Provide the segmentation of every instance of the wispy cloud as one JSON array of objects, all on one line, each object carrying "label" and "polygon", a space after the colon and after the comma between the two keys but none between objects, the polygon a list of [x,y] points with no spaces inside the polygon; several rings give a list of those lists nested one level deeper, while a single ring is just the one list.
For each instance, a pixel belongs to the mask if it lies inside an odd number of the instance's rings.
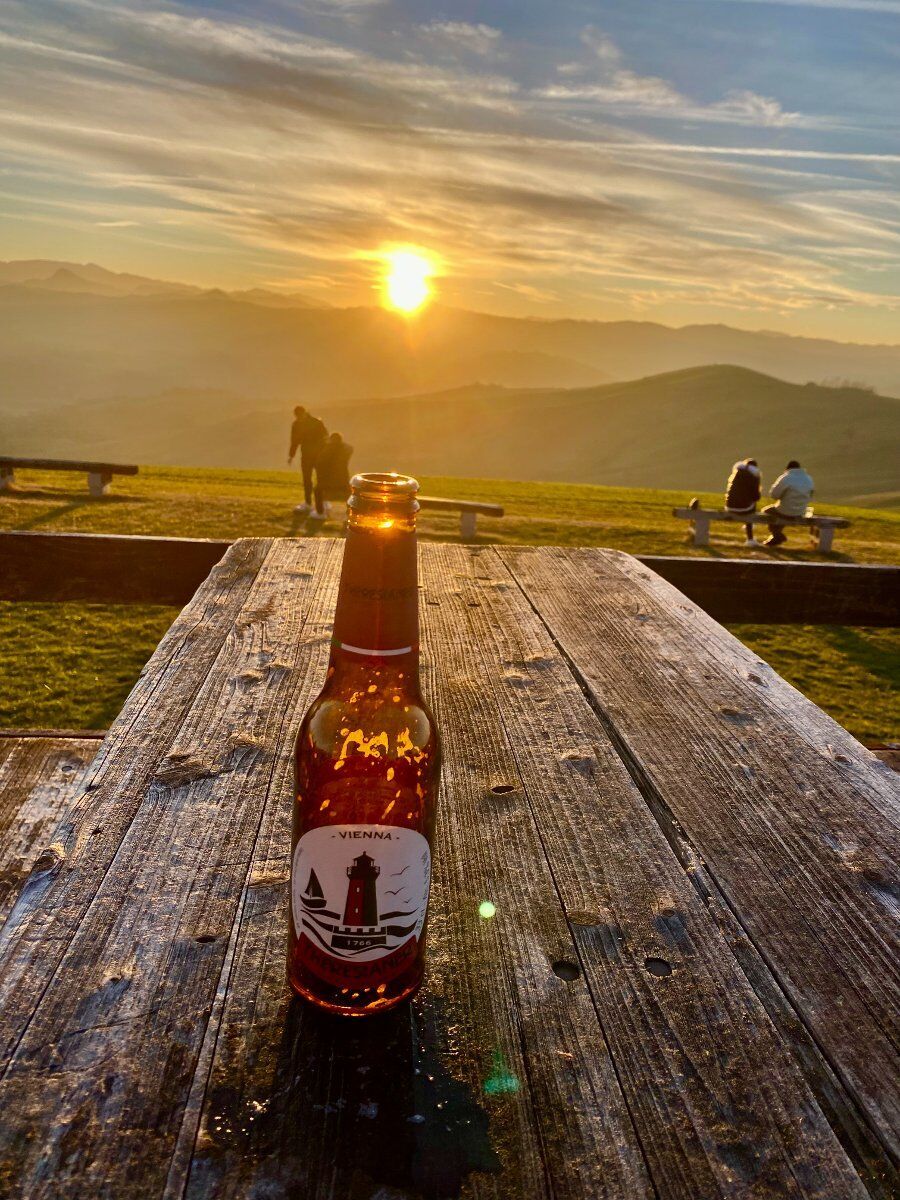
[{"label": "wispy cloud", "polygon": [[440,251],[448,264],[444,293],[458,304],[488,296],[500,306],[557,303],[574,312],[633,311],[773,314],[892,306],[900,289],[886,287],[884,272],[900,262],[884,197],[900,155],[889,149],[837,144],[815,119],[738,82],[704,99],[629,60],[608,32],[589,28],[557,55],[537,51],[526,64],[511,51],[511,39],[490,26],[449,20],[408,26],[403,40],[386,33],[378,45],[302,27],[203,15],[178,6],[132,8],[87,0],[14,0],[2,11],[0,45],[13,104],[0,111],[0,151],[10,163],[3,180],[7,214],[44,214],[137,246],[179,246],[188,261],[214,257],[255,279],[305,279],[325,297],[356,302],[371,295],[368,253],[384,241],[416,241]]},{"label": "wispy cloud", "polygon": [[789,7],[805,7],[852,11],[860,11],[892,15],[900,15],[900,0],[711,0],[711,3],[726,4],[765,4]]},{"label": "wispy cloud", "polygon": [[425,39],[441,46],[446,46],[483,57],[487,57],[497,51],[501,40],[501,31],[484,23],[471,23],[459,21],[434,21],[421,27],[420,32]]},{"label": "wispy cloud", "polygon": [[822,149],[817,150],[772,146],[723,146],[704,143],[688,144],[642,141],[623,147],[618,143],[614,143],[618,151],[623,154],[636,153],[640,154],[661,152],[704,156],[716,156],[852,162],[869,163],[900,164],[900,153],[872,153]]},{"label": "wispy cloud", "polygon": [[581,60],[566,60],[558,66],[557,72],[565,77],[579,77],[577,82],[547,85],[539,92],[543,97],[570,105],[587,102],[612,110],[624,110],[682,122],[687,120],[742,124],[767,127],[795,125],[804,121],[798,113],[785,112],[778,101],[746,89],[731,89],[721,98],[711,103],[702,103],[683,94],[669,82],[657,76],[640,74],[627,66],[623,53],[612,39],[597,27],[587,26],[581,33],[581,41],[587,53]]}]

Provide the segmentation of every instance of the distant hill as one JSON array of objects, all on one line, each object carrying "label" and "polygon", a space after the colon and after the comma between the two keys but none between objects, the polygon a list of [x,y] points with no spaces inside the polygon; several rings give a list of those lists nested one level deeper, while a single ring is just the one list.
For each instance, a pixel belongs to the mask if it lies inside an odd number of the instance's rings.
[{"label": "distant hill", "polygon": [[227,295],[241,301],[275,307],[320,307],[299,293],[277,292],[259,287],[230,293],[179,282],[167,281],[126,273],[117,273],[93,263],[82,264],[52,260],[18,260],[0,263],[0,285],[19,285],[34,291],[64,292],[100,296],[204,295],[209,294]]},{"label": "distant hill", "polygon": [[313,308],[303,297],[253,289],[229,294],[106,271],[98,266],[37,261],[0,265],[0,407],[38,408],[102,397],[155,395],[175,388],[218,389],[288,401],[303,396],[316,403],[366,396],[410,395],[473,383],[545,388],[587,386],[725,361],[797,383],[835,379],[859,381],[889,395],[900,395],[900,345],[870,346],[739,330],[717,325],[672,328],[648,322],[603,322],[504,318],[434,305],[411,321],[379,308]]},{"label": "distant hill", "polygon": [[[627,382],[588,388],[512,390],[481,385],[406,397],[356,399],[318,406],[329,427],[339,429],[355,447],[355,469],[395,469],[418,473],[719,491],[735,458],[757,456],[769,483],[790,457],[798,457],[817,479],[819,499],[837,502],[868,496],[884,507],[897,492],[900,455],[900,401],[859,389],[797,385],[729,364],[687,369]],[[67,407],[50,414],[6,416],[4,446],[14,453],[107,457],[175,465],[258,467],[280,466],[286,457],[290,403],[246,399],[227,391],[178,390],[157,396]]]}]

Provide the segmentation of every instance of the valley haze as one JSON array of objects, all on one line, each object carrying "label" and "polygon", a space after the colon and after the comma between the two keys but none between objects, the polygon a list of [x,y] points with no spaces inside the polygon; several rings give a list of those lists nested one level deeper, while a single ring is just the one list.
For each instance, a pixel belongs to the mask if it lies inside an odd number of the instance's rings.
[{"label": "valley haze", "polygon": [[0,433],[4,453],[210,466],[273,467],[284,461],[292,405],[306,402],[355,447],[357,468],[386,463],[411,472],[715,490],[735,458],[754,454],[771,480],[789,456],[803,459],[820,481],[820,499],[889,504],[896,502],[900,430],[900,345],[863,345],[706,325],[673,328],[650,322],[605,322],[504,317],[433,305],[411,319],[375,307],[330,308],[312,304],[303,293],[252,289],[231,293],[108,271],[95,265],[40,260],[0,264]]}]

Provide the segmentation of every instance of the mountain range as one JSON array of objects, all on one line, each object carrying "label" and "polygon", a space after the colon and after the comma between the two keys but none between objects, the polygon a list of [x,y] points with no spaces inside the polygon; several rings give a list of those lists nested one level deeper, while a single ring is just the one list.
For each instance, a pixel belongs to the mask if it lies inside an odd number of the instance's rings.
[{"label": "mountain range", "polygon": [[328,308],[313,305],[300,294],[286,295],[261,289],[230,293],[111,272],[97,266],[37,260],[0,264],[0,407],[36,408],[110,397],[148,396],[176,388],[216,388],[284,400],[308,399],[315,403],[364,397],[410,395],[480,383],[511,387],[562,388],[586,386],[717,363],[731,363],[793,382],[853,381],[889,394],[900,394],[900,345],[860,345],[704,324],[674,328],[650,322],[612,322],[510,318],[432,305],[412,319],[376,307]]},{"label": "mountain range", "polygon": [[[752,455],[760,461],[765,482],[771,482],[791,457],[798,457],[816,478],[818,499],[892,506],[900,504],[897,464],[900,459],[900,401],[855,388],[797,385],[734,366],[705,366],[591,388],[517,390],[479,384],[430,394],[322,403],[317,409],[331,429],[338,429],[354,447],[353,469],[394,469],[410,473],[582,482],[705,491],[720,491],[734,460]],[[50,412],[6,416],[8,452],[197,466],[284,467],[292,410],[286,402],[251,400],[229,391],[177,389],[159,395],[66,406]]]},{"label": "mountain range", "polygon": [[734,459],[755,454],[770,477],[792,456],[808,462],[827,499],[898,496],[899,345],[860,345],[710,325],[673,328],[649,322],[608,322],[509,318],[432,305],[412,319],[374,307],[336,308],[313,305],[301,294],[256,289],[230,293],[52,260],[0,263],[0,453],[118,459],[159,464],[270,467],[283,464],[291,407],[304,400],[356,447],[355,465],[427,473],[718,490]]},{"label": "mountain range", "polygon": [[206,289],[186,283],[160,280],[134,274],[114,272],[93,263],[81,264],[51,260],[18,260],[0,263],[0,286],[19,285],[32,291],[57,292],[102,296],[207,295],[229,295],[235,299],[275,307],[310,307],[314,304],[301,294],[294,292],[277,292],[263,287],[225,293],[220,289]]}]

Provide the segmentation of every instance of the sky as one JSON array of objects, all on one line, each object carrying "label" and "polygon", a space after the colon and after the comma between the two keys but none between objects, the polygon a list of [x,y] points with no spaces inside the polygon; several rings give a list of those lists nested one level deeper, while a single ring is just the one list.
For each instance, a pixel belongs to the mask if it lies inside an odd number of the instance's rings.
[{"label": "sky", "polygon": [[257,0],[240,3],[101,3],[96,0],[3,0],[0,17],[0,259],[58,258],[211,286],[280,288],[333,304],[376,303],[382,251],[391,246],[418,246],[438,258],[437,294],[444,303],[511,315],[653,320],[675,325],[709,322],[870,342],[900,342],[900,0],[459,0],[441,5],[410,0]]}]

